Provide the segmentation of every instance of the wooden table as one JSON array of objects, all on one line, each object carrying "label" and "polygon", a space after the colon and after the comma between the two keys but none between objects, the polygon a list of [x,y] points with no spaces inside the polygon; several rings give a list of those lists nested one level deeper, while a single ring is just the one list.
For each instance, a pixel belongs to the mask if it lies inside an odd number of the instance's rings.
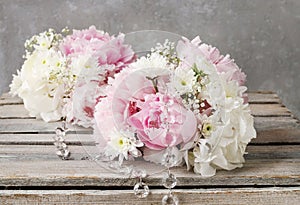
[{"label": "wooden table", "polygon": [[[137,180],[126,177],[120,174],[115,174],[103,168],[93,161],[79,159],[87,154],[85,148],[94,149],[93,143],[87,130],[86,137],[78,137],[78,133],[85,133],[83,129],[76,129],[77,133],[71,132],[67,138],[70,150],[76,160],[62,161],[56,156],[53,144],[54,129],[61,123],[46,123],[29,117],[20,99],[4,94],[0,100],[0,204],[128,204],[161,204],[161,199],[168,191],[161,186],[162,172],[144,179],[151,189],[151,194],[145,199],[140,199],[135,196],[132,189]],[[251,142],[247,149],[246,162],[243,168],[230,171],[218,171],[215,177],[205,178],[187,171],[183,168],[175,168],[171,170],[177,177],[178,183],[173,192],[178,196],[181,204],[290,204],[300,204],[300,126],[299,122],[286,107],[282,105],[277,95],[271,92],[250,92],[249,96],[252,113],[255,117],[255,124],[258,134],[257,138]],[[155,165],[148,165],[150,171],[155,169]],[[145,166],[144,162],[137,162],[137,166]],[[82,138],[85,144],[81,146]]]}]

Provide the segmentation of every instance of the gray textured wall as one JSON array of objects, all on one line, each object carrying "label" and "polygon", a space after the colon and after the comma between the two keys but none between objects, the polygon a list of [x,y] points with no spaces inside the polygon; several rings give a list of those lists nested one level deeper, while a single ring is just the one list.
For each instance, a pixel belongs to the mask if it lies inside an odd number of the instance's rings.
[{"label": "gray textured wall", "polygon": [[299,88],[300,70],[300,0],[206,0],[161,0],[157,1],[119,0],[76,0],[72,1],[50,0],[0,0],[0,93],[8,91],[8,85],[12,78],[11,74],[22,65],[23,44],[26,39],[50,27],[59,30],[66,26],[70,28],[85,28],[92,24],[111,33],[128,32],[146,29],[153,29],[164,30],[177,33],[190,38],[200,34],[202,40],[215,45],[220,48],[223,53],[230,53],[235,59],[238,64],[248,75],[248,85],[250,90],[265,89],[277,92],[289,108],[300,117],[300,93]]}]

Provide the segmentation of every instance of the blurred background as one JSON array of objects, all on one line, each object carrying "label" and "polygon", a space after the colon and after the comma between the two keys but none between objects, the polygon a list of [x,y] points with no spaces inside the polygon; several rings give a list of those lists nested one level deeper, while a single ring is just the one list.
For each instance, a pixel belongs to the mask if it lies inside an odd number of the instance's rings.
[{"label": "blurred background", "polygon": [[284,103],[300,119],[300,0],[183,0],[71,0],[67,1],[57,0],[0,0],[0,95],[9,90],[8,86],[12,79],[12,74],[22,66],[24,50],[23,45],[26,39],[49,28],[53,28],[58,31],[67,26],[72,29],[82,29],[94,25],[99,29],[107,31],[111,34],[126,33],[135,31],[152,29],[173,32],[191,38],[199,35],[203,41],[219,48],[223,54],[230,53],[237,63],[247,75],[247,85],[250,90],[270,90],[278,93]]}]

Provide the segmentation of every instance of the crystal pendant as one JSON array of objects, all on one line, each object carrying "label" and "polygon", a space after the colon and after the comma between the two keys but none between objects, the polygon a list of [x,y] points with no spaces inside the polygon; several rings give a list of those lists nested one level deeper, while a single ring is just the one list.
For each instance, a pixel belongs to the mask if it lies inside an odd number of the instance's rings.
[{"label": "crystal pendant", "polygon": [[163,186],[168,189],[171,189],[175,187],[177,183],[177,180],[174,174],[170,173],[165,173],[162,180]]},{"label": "crystal pendant", "polygon": [[149,194],[150,191],[148,186],[144,183],[142,182],[138,182],[134,187],[134,194],[139,198],[146,198]]},{"label": "crystal pendant", "polygon": [[172,167],[176,165],[176,158],[175,154],[173,154],[170,152],[168,150],[166,154],[164,154],[163,159],[163,164],[167,167]]},{"label": "crystal pendant", "polygon": [[67,130],[65,123],[63,121],[63,126],[61,127],[57,127],[55,131],[54,142],[55,147],[56,145],[57,151],[56,153],[58,157],[59,157],[63,160],[69,160],[74,159],[70,157],[71,154],[66,143],[65,142],[65,138]]},{"label": "crystal pendant", "polygon": [[56,137],[64,139],[63,138],[65,137],[66,133],[64,129],[59,127],[57,129],[56,127],[55,134],[56,132]]},{"label": "crystal pendant", "polygon": [[170,194],[166,195],[162,198],[162,205],[178,205],[179,203],[179,202],[178,198],[174,195],[173,196],[170,192]]}]

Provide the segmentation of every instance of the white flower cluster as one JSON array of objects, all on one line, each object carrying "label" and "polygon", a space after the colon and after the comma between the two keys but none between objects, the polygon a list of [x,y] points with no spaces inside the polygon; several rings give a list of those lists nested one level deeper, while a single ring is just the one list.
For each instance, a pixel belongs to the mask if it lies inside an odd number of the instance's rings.
[{"label": "white flower cluster", "polygon": [[16,75],[13,76],[13,80],[10,86],[12,95],[17,95],[23,99],[25,107],[30,112],[30,116],[41,118],[46,122],[59,120],[61,117],[62,97],[65,91],[63,84],[67,77],[65,71],[66,63],[66,59],[62,53],[57,50],[56,46],[61,38],[60,34],[56,34],[52,28],[48,31],[32,37],[31,39],[26,41],[25,45],[26,49],[25,61],[20,72],[19,70]]},{"label": "white flower cluster", "polygon": [[[214,64],[206,59],[204,55],[196,49],[189,52],[187,45],[184,49],[177,51],[179,56],[191,55],[193,58],[180,59],[179,64],[174,64],[174,69],[170,75],[170,81],[168,84],[168,92],[175,96],[180,97],[186,108],[192,110],[196,117],[198,122],[198,130],[193,141],[187,143],[180,149],[184,154],[186,163],[189,168],[193,167],[194,171],[204,176],[211,176],[215,175],[217,169],[222,169],[231,170],[238,167],[241,167],[244,161],[243,155],[245,154],[246,145],[257,135],[253,125],[254,124],[248,104],[244,102],[244,94],[246,87],[241,85],[235,80],[229,78],[230,72],[218,72]],[[153,51],[167,58],[173,50],[167,52],[167,42],[164,46],[160,45]]]},{"label": "white flower cluster", "polygon": [[158,42],[155,48],[151,48],[151,55],[155,53],[160,55],[166,57],[167,61],[171,64],[173,64],[178,65],[179,61],[180,61],[176,53],[175,43],[170,41],[167,38],[163,44],[159,43]]}]

